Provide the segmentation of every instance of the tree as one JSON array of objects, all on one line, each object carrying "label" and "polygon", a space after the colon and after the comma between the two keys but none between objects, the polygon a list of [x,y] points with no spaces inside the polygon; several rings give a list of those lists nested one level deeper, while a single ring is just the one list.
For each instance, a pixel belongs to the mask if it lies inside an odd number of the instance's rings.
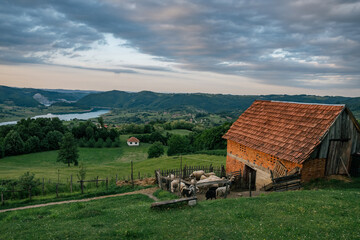
[{"label": "tree", "polygon": [[61,141],[63,137],[63,134],[59,131],[55,130],[47,133],[46,137],[48,141],[50,151],[51,150],[59,149],[59,144]]},{"label": "tree", "polygon": [[155,142],[148,150],[148,158],[154,158],[159,157],[164,154],[164,147],[162,143],[160,142]]},{"label": "tree", "polygon": [[4,148],[4,138],[1,138],[0,136],[0,158],[3,158],[5,154],[4,153],[5,149]]},{"label": "tree", "polygon": [[97,118],[99,125],[100,123],[101,128],[104,128],[104,122],[103,117],[98,117],[98,120]]},{"label": "tree", "polygon": [[39,179],[35,179],[35,175],[34,173],[26,172],[19,178],[19,183],[20,187],[21,187],[26,190],[31,189],[29,188],[34,189],[40,184]]},{"label": "tree", "polygon": [[15,155],[23,153],[24,149],[24,143],[18,132],[14,130],[11,130],[6,136],[4,140],[4,143],[5,153],[7,156],[11,155]]},{"label": "tree", "polygon": [[40,141],[38,137],[37,136],[33,136],[29,138],[28,138],[25,143],[25,152],[28,153],[38,152],[40,149]]},{"label": "tree", "polygon": [[110,148],[112,145],[112,139],[111,141],[110,137],[108,137],[105,142],[105,146],[108,148]]},{"label": "tree", "polygon": [[191,152],[191,148],[189,138],[185,136],[175,135],[176,134],[172,135],[168,141],[168,148],[169,146],[167,153],[169,156],[178,154],[182,154]]},{"label": "tree", "polygon": [[79,171],[77,175],[77,176],[80,181],[84,181],[86,176],[86,169],[83,163],[81,162],[79,167]]},{"label": "tree", "polygon": [[78,164],[78,157],[79,157],[77,145],[74,136],[69,132],[64,135],[61,143],[60,144],[60,149],[58,155],[57,161],[65,163],[67,163],[69,167],[72,162],[76,167]]},{"label": "tree", "polygon": [[95,142],[95,147],[98,148],[102,148],[104,145],[104,140],[101,138],[100,137],[96,143]]}]

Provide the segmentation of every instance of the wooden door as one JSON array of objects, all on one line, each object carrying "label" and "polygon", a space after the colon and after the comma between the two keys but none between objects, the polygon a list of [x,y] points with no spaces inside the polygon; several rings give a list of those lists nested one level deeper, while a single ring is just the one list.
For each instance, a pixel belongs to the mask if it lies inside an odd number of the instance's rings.
[{"label": "wooden door", "polygon": [[349,171],[350,159],[351,149],[351,145],[352,141],[348,140],[347,141],[337,140],[331,140],[330,142],[326,164],[325,173],[326,176],[330,175],[345,174]]},{"label": "wooden door", "polygon": [[[246,165],[245,164],[244,171],[244,188],[247,189],[249,188],[249,183],[250,181],[252,191],[253,190],[256,190],[256,170]],[[250,179],[250,175],[251,173],[251,177]]]}]

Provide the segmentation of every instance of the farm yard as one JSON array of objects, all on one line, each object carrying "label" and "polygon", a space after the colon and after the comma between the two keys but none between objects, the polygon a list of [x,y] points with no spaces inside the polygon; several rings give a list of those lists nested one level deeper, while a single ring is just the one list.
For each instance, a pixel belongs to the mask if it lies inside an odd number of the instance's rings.
[{"label": "farm yard", "polygon": [[[192,208],[185,205],[160,209],[149,209],[153,200],[144,195],[133,195],[92,201],[85,203],[79,203],[2,213],[0,215],[0,239],[112,239],[116,238],[123,239],[356,239],[360,238],[359,220],[360,208],[360,194],[358,190],[359,180],[355,179],[353,183],[341,183],[337,181],[324,189],[295,191],[264,195],[254,198],[220,199],[215,201],[202,201]],[[167,192],[158,192],[157,196],[169,197]],[[341,184],[341,190],[336,188],[337,184]]]}]

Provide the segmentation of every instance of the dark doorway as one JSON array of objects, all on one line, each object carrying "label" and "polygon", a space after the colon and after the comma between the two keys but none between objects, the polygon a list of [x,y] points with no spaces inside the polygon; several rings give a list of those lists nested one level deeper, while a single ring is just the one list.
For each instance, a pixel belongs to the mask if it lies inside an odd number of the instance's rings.
[{"label": "dark doorway", "polygon": [[330,175],[345,174],[349,171],[350,160],[351,148],[351,141],[349,140],[330,140],[330,142],[327,159],[326,162],[325,174],[326,176]]},{"label": "dark doorway", "polygon": [[[244,185],[243,187],[247,189],[249,188],[249,182],[251,185],[251,190],[256,190],[256,170],[252,168],[247,165],[245,165],[244,170]],[[250,175],[251,173],[251,177],[250,179]]]}]

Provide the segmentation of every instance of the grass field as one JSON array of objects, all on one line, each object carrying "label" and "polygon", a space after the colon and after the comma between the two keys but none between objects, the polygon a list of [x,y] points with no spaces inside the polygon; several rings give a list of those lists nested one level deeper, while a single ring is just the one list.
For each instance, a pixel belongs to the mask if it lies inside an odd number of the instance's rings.
[{"label": "grass field", "polygon": [[[134,161],[134,173],[137,177],[139,171],[142,174],[153,174],[155,169],[159,169],[176,168],[180,166],[180,158],[176,156],[169,157],[163,156],[159,158],[147,159],[147,151],[151,144],[141,143],[139,147],[127,147],[126,142],[127,136],[121,136],[121,148],[79,148],[79,162],[84,164],[87,170],[87,179],[99,176],[99,178],[114,177],[117,173],[119,177],[130,176],[130,162]],[[57,151],[43,152],[10,157],[0,159],[0,179],[15,179],[27,171],[35,173],[37,178],[43,178],[57,180],[59,169],[60,175],[60,179],[65,182],[68,177],[69,179],[71,174],[75,177],[78,172],[79,168],[74,166],[69,167],[65,164],[56,162],[57,155]],[[211,165],[218,166],[225,163],[225,157],[221,156],[197,155],[187,155],[182,157],[183,164],[192,165]]]},{"label": "grass field", "polygon": [[143,195],[135,195],[94,201],[86,203],[76,203],[59,206],[52,206],[0,214],[0,239],[182,239],[315,239],[360,239],[360,194],[359,189],[349,189],[347,190],[310,190],[276,193],[253,198],[225,199],[200,202],[194,207],[183,206],[156,210],[150,209],[151,199]]}]

